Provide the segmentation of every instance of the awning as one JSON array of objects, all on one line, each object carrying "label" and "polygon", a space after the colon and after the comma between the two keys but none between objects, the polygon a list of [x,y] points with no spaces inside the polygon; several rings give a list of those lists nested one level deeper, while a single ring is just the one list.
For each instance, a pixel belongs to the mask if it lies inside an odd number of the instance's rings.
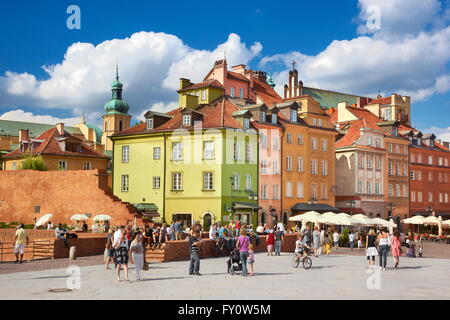
[{"label": "awning", "polygon": [[[158,213],[158,207],[153,203],[141,203],[137,204],[133,204],[136,209],[137,210],[142,213],[145,214],[153,214]],[[159,217],[159,214],[158,215]]]},{"label": "awning", "polygon": [[257,210],[262,208],[257,205],[257,204],[250,202],[234,202],[233,205],[233,209],[236,210]]},{"label": "awning", "polygon": [[291,209],[294,213],[295,211],[300,212],[304,212],[315,211],[320,213],[329,212],[329,211],[334,212],[339,212],[340,210],[327,204],[318,204],[302,203],[298,203],[291,208]]},{"label": "awning", "polygon": [[[417,212],[412,216],[423,216],[425,217],[432,216],[432,213],[426,211],[424,212]],[[435,216],[438,217],[440,216],[445,217],[450,217],[450,213],[448,212],[435,212]]]}]

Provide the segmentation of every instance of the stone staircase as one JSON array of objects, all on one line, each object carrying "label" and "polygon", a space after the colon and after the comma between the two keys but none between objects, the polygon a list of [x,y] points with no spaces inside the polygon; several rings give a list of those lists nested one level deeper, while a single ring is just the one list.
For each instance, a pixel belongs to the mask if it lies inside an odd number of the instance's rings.
[{"label": "stone staircase", "polygon": [[165,249],[152,249],[146,248],[146,261],[151,262],[161,262],[161,263],[166,261],[165,256]]}]

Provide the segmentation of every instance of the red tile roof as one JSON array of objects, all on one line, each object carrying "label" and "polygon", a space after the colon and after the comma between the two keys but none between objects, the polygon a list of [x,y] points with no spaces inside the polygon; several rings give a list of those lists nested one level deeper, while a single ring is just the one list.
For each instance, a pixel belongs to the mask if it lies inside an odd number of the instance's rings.
[{"label": "red tile roof", "polygon": [[266,83],[258,81],[259,80],[254,80],[254,85],[253,90],[256,96],[263,101],[266,105],[270,107],[276,104],[284,102],[283,101],[283,100],[278,94],[271,86]]},{"label": "red tile roof", "polygon": [[201,88],[210,87],[222,89],[224,89],[223,85],[218,81],[216,80],[207,80],[202,82],[194,84],[191,85],[178,91],[178,92],[182,92],[192,90]]},{"label": "red tile roof", "polygon": [[227,73],[228,78],[229,78],[240,81],[249,82],[251,82],[243,75],[235,72],[229,71],[227,71],[228,75]]},{"label": "red tile roof", "polygon": [[383,104],[381,105],[391,104],[391,97],[383,97],[385,98],[381,98],[375,99],[370,101],[369,104]]},{"label": "red tile roof", "polygon": [[[33,155],[54,155],[83,157],[96,158],[103,158],[107,159],[107,156],[93,149],[86,144],[79,138],[65,131],[63,136],[59,135],[57,128],[52,128],[43,133],[38,137],[34,140],[42,140],[43,142],[39,143],[32,151],[21,152],[19,148],[15,150],[4,156],[4,158],[15,157],[23,157],[30,154]],[[75,140],[81,144],[81,152],[75,152],[62,150],[56,138],[64,138],[68,139]]]}]

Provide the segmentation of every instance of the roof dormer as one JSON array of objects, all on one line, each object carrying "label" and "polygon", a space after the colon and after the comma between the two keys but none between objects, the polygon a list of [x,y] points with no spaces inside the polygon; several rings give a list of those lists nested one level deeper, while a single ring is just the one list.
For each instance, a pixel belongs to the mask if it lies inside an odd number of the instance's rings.
[{"label": "roof dormer", "polygon": [[171,119],[172,119],[172,116],[162,113],[152,111],[148,111],[144,116],[146,119],[146,130],[152,130],[160,126],[165,123]]}]

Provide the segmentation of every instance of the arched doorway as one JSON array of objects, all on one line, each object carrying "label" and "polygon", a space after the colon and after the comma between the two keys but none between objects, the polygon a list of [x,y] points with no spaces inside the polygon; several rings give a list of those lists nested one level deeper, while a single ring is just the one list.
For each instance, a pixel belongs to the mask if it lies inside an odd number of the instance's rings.
[{"label": "arched doorway", "polygon": [[208,213],[209,214],[205,214],[203,218],[203,228],[205,231],[209,231],[210,228],[212,224],[212,215]]}]

